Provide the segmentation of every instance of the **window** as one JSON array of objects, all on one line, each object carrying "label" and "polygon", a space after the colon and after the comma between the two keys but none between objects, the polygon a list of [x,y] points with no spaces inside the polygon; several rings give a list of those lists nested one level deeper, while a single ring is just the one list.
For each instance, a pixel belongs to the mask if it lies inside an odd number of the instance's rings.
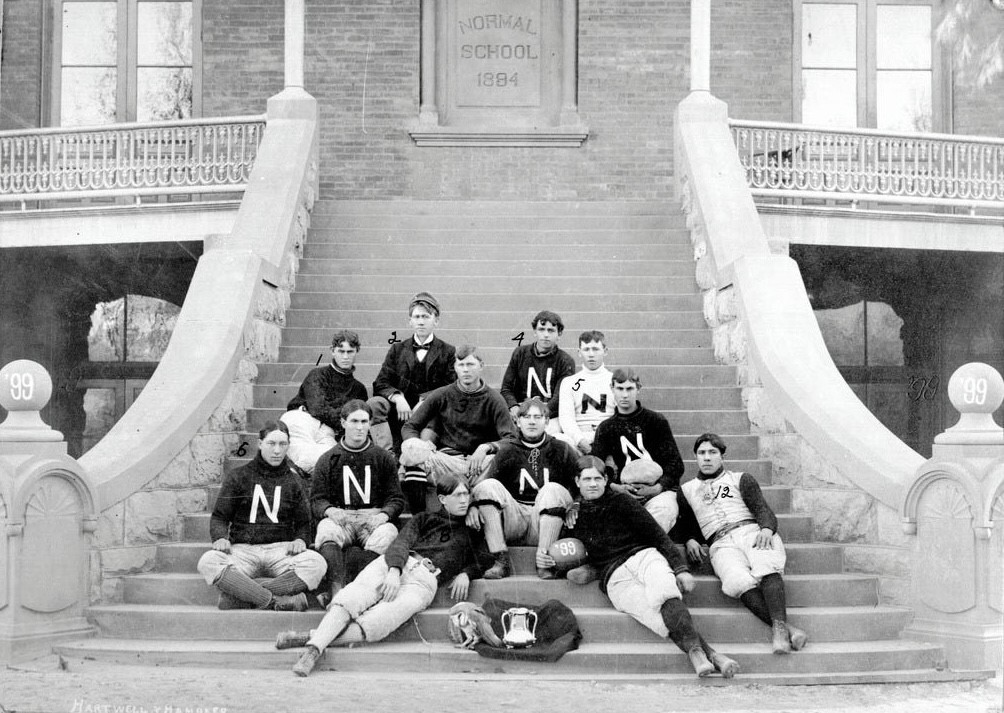
[{"label": "window", "polygon": [[948,93],[941,91],[943,75],[938,47],[933,38],[936,0],[795,0],[795,70],[796,120],[804,124],[839,127],[872,127],[894,131],[930,132],[948,130],[942,99]]},{"label": "window", "polygon": [[200,113],[201,0],[56,0],[57,20],[54,24],[52,100],[52,124],[66,126],[105,124],[121,121],[155,121],[190,118]]}]

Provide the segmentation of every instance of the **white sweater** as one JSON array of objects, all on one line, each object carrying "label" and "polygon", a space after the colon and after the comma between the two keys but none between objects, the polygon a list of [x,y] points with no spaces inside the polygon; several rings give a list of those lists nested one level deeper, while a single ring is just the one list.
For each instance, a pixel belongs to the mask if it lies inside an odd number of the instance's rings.
[{"label": "white sweater", "polygon": [[604,366],[592,371],[583,368],[562,380],[559,391],[559,422],[563,433],[577,444],[586,433],[592,433],[599,424],[614,414],[615,406],[611,386],[612,373]]}]

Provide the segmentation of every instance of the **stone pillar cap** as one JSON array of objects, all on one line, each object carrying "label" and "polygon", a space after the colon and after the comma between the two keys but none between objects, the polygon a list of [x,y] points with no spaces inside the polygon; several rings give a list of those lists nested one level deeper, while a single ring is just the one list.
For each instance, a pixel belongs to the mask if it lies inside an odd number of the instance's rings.
[{"label": "stone pillar cap", "polygon": [[970,362],[958,368],[949,379],[948,393],[951,403],[961,413],[959,422],[935,438],[935,444],[1004,444],[1004,430],[994,421],[993,414],[1004,402],[1004,379],[999,372],[990,365],[980,362]]},{"label": "stone pillar cap", "polygon": [[52,380],[46,369],[34,361],[24,359],[10,362],[0,370],[0,405],[8,411],[8,416],[0,426],[0,442],[42,442],[63,441],[63,435],[49,426],[42,420],[40,412],[48,403],[52,394]]}]

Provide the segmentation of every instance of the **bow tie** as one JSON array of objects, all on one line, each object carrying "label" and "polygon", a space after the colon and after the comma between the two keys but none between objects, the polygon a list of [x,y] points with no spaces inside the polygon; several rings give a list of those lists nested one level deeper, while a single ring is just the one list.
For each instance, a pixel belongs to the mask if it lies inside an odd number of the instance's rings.
[{"label": "bow tie", "polygon": [[419,344],[412,339],[411,345],[414,352],[425,351],[429,350],[431,345],[431,341],[428,343],[423,345]]}]

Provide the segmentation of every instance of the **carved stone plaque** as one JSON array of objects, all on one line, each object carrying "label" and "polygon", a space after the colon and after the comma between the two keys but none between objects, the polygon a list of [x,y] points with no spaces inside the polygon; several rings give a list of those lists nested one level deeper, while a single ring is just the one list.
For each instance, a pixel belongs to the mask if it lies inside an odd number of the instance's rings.
[{"label": "carved stone plaque", "polygon": [[457,105],[463,107],[539,107],[541,102],[541,0],[513,0],[503,3],[496,0],[457,0],[456,15],[451,46],[454,56]]},{"label": "carved stone plaque", "polygon": [[479,145],[484,146],[579,146],[589,133],[580,120],[577,107],[577,0],[422,0],[421,100],[419,122],[408,131],[419,146]]}]

